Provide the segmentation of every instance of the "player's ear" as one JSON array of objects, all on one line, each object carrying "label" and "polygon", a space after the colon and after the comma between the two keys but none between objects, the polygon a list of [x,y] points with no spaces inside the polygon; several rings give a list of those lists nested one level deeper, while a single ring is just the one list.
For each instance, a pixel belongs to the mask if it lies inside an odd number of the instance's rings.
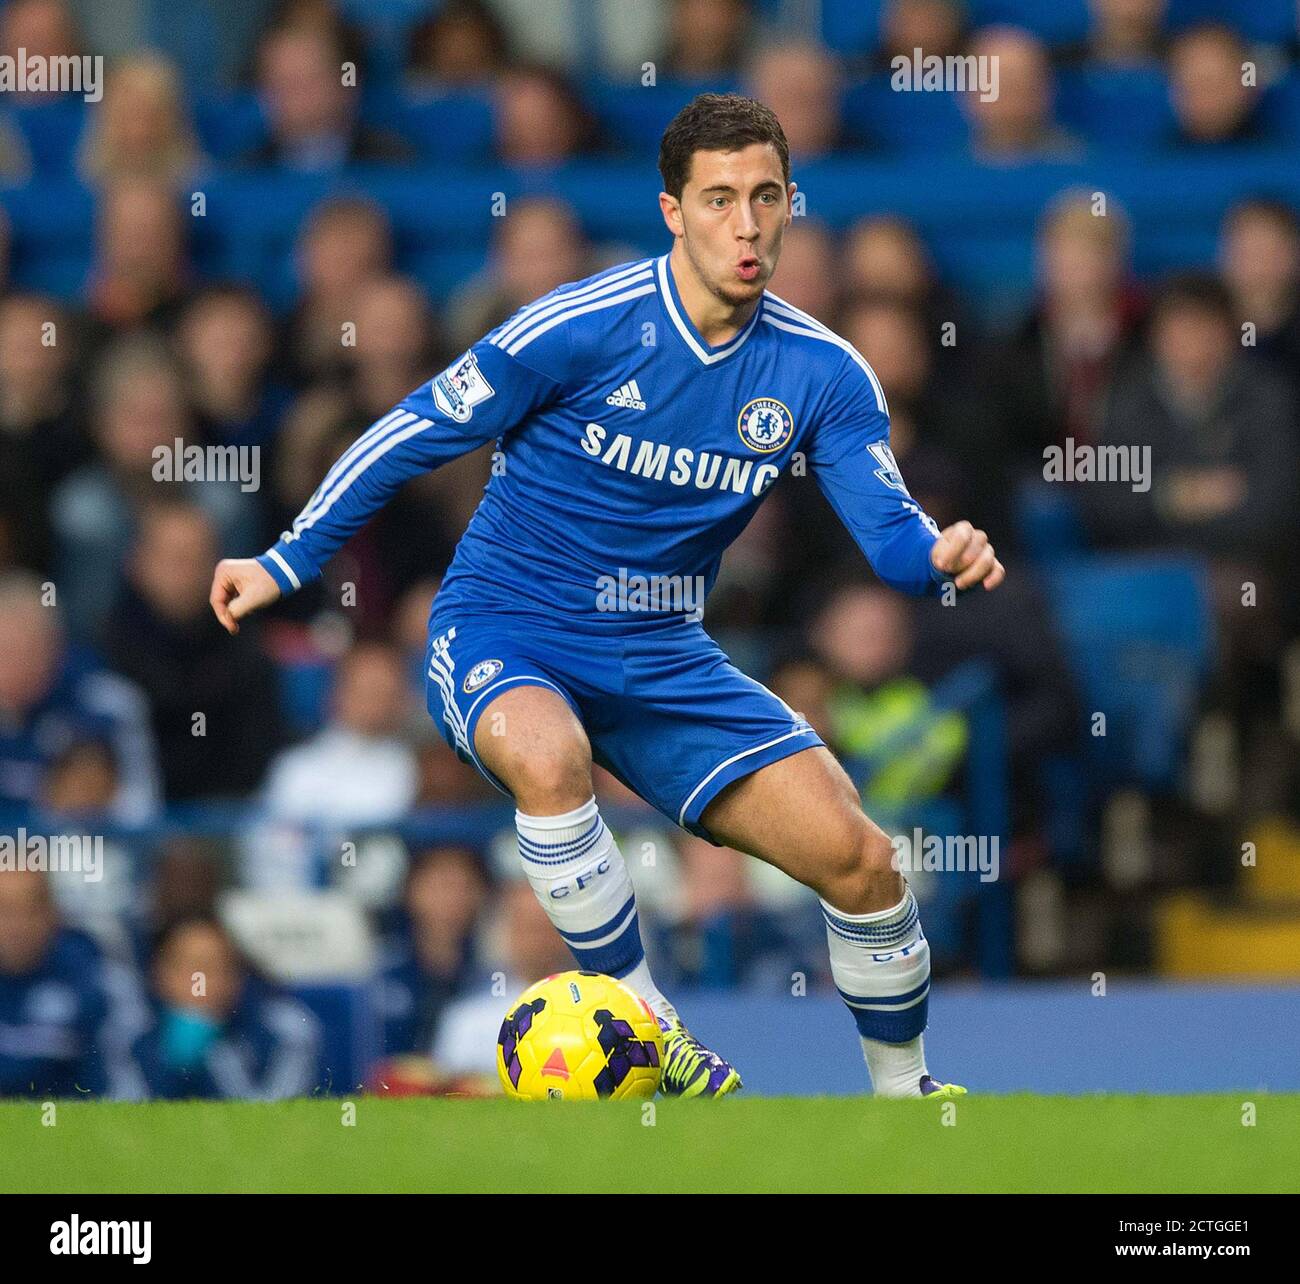
[{"label": "player's ear", "polygon": [[684,227],[682,219],[680,201],[666,192],[661,192],[658,197],[663,217],[669,231],[676,237],[684,235]]}]

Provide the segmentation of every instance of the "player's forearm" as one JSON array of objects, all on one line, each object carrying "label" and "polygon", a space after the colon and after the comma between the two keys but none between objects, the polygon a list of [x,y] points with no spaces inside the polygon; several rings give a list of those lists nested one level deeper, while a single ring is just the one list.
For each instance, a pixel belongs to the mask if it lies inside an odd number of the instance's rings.
[{"label": "player's forearm", "polygon": [[864,548],[875,572],[884,583],[898,591],[917,596],[935,596],[951,577],[935,568],[931,560],[931,554],[935,541],[934,533],[919,521],[901,526],[889,537],[871,547]]},{"label": "player's forearm", "polygon": [[479,434],[469,434],[438,419],[419,413],[405,402],[376,423],[339,458],[287,532],[258,561],[286,595],[319,578],[325,565],[339,548],[377,513],[408,480],[476,449],[486,438]]}]

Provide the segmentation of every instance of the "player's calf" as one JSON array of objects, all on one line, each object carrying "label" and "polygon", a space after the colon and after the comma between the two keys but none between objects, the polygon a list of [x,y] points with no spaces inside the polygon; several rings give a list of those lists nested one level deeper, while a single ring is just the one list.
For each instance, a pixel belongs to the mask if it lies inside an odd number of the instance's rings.
[{"label": "player's calf", "polygon": [[[647,1001],[661,1021],[675,1021],[676,1012],[654,982],[644,956],[633,886],[619,847],[600,814],[592,789],[590,749],[586,734],[568,704],[552,690],[538,687],[518,687],[504,693],[486,709],[476,728],[475,746],[480,758],[509,788],[517,801],[516,822],[519,851],[524,872],[544,910],[582,968],[622,979]],[[496,714],[498,735],[492,735],[492,716]]]}]

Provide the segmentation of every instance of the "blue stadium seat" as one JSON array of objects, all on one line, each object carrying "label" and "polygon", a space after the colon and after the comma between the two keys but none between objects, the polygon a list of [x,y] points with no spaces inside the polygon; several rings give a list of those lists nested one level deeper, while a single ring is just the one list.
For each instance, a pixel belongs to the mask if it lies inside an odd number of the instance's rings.
[{"label": "blue stadium seat", "polygon": [[821,33],[823,42],[837,53],[850,56],[868,54],[878,48],[881,16],[884,9],[884,0],[823,0]]},{"label": "blue stadium seat", "polygon": [[908,94],[891,89],[889,74],[881,73],[851,87],[844,97],[844,120],[851,136],[861,144],[882,146],[891,151],[959,154],[967,148],[970,132],[958,95],[951,93],[916,92]]},{"label": "blue stadium seat", "polygon": [[1036,564],[1049,566],[1061,558],[1081,554],[1087,549],[1088,541],[1082,518],[1069,487],[1051,484],[1036,476],[1017,486],[1013,503],[1015,530],[1021,545]]},{"label": "blue stadium seat", "polygon": [[78,295],[85,285],[90,265],[94,204],[91,192],[73,179],[44,181],[0,191],[0,199],[11,226],[11,273],[15,284],[24,289],[46,292],[66,301]]},{"label": "blue stadium seat", "polygon": [[337,0],[343,18],[359,28],[365,43],[367,56],[367,75],[369,79],[396,82],[406,61],[406,47],[413,28],[439,6],[434,0]]},{"label": "blue stadium seat", "polygon": [[1057,562],[1041,571],[1089,718],[1098,711],[1106,716],[1105,735],[1085,734],[1088,755],[1097,778],[1108,785],[1135,784],[1159,790],[1174,787],[1203,682],[1209,671],[1214,646],[1212,620],[1203,564],[1195,558],[1168,555],[1096,555]]},{"label": "blue stadium seat", "polygon": [[976,28],[994,24],[1009,24],[1035,32],[1046,44],[1057,46],[1083,40],[1090,26],[1090,14],[1087,0],[970,0],[967,9],[971,26]]},{"label": "blue stadium seat", "polygon": [[1263,94],[1259,110],[1261,123],[1271,136],[1294,143],[1300,139],[1300,73],[1293,71],[1268,88]]},{"label": "blue stadium seat", "polygon": [[328,660],[281,661],[278,665],[281,706],[295,733],[305,735],[315,733],[324,725],[329,695],[333,684],[334,667]]},{"label": "blue stadium seat", "polygon": [[1060,122],[1090,143],[1112,149],[1155,148],[1165,142],[1175,126],[1166,78],[1158,67],[1123,69],[1087,67],[1058,73],[1056,99]]},{"label": "blue stadium seat", "polygon": [[1167,17],[1167,25],[1172,31],[1206,21],[1220,22],[1233,28],[1252,40],[1282,42],[1295,37],[1297,30],[1297,15],[1294,0],[1249,0],[1248,4],[1239,0],[1171,0]]},{"label": "blue stadium seat", "polygon": [[312,1011],[321,1024],[321,1044],[317,1089],[322,1094],[348,1094],[364,1084],[368,1069],[378,1056],[381,1044],[379,1024],[371,997],[371,986],[365,982],[352,985],[344,984],[299,985],[288,992]]},{"label": "blue stadium seat", "polygon": [[366,114],[370,123],[394,130],[414,146],[425,161],[431,164],[481,165],[490,160],[493,150],[494,128],[494,110],[490,92],[463,90],[443,93],[404,93],[396,96],[386,105],[375,104]]},{"label": "blue stadium seat", "polygon": [[79,95],[67,94],[42,103],[15,103],[9,118],[23,136],[31,157],[34,177],[42,179],[76,174],[77,151],[87,114],[87,104]]},{"label": "blue stadium seat", "polygon": [[643,86],[638,82],[623,82],[593,79],[584,83],[581,90],[584,100],[614,145],[621,144],[656,157],[662,134],[674,116],[700,92],[724,92],[740,90],[740,83],[713,79],[706,82],[689,81],[660,77],[654,86]]},{"label": "blue stadium seat", "polygon": [[195,129],[202,149],[217,161],[235,161],[264,142],[267,135],[266,123],[257,96],[249,91],[202,95],[195,100],[193,108]]}]

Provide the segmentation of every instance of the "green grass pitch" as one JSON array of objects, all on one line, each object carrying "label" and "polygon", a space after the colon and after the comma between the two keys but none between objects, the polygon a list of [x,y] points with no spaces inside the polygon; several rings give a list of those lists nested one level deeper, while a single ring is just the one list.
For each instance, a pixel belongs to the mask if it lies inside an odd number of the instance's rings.
[{"label": "green grass pitch", "polygon": [[[876,1192],[928,1190],[958,1192],[1300,1192],[1300,1095],[1243,1094],[1210,1096],[972,1097],[952,1103],[879,1101],[855,1098],[744,1098],[717,1103],[655,1101],[652,1116],[641,1103],[529,1105],[505,1101],[353,1098],[355,1125],[344,1126],[345,1100],[319,1099],[282,1103],[58,1104],[54,1126],[42,1124],[42,1103],[0,1103],[0,1191],[73,1192]],[[1254,1105],[1254,1126],[1243,1125],[1248,1101]]]}]

